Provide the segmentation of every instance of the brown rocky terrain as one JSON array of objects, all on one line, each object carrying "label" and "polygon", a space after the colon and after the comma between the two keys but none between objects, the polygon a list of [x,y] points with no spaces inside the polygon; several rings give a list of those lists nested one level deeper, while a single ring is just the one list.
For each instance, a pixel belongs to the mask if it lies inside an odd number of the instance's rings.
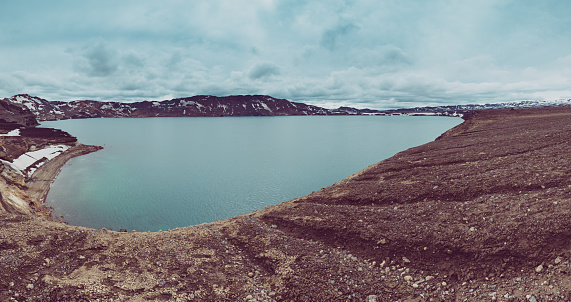
[{"label": "brown rocky terrain", "polygon": [[480,111],[433,142],[401,152],[329,187],[297,199],[227,220],[152,233],[126,233],[64,225],[33,214],[25,215],[4,212],[0,214],[0,301],[409,301],[571,301],[571,287],[571,108]]},{"label": "brown rocky terrain", "polygon": [[0,99],[0,129],[8,129],[10,130],[15,129],[21,126],[34,126],[39,125],[33,113],[25,107],[20,104],[16,104],[6,99]]}]

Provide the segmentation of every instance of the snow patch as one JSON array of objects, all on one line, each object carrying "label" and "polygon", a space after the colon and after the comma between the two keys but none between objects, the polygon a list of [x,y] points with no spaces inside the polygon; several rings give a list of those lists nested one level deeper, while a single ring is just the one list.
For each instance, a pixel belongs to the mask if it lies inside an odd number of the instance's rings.
[{"label": "snow patch", "polygon": [[[21,174],[26,176],[30,176],[35,170],[48,161],[54,158],[70,148],[70,146],[64,145],[52,145],[40,150],[27,152],[28,153],[23,154],[12,162],[2,160],[2,162],[8,165]],[[30,166],[39,161],[41,161],[35,167],[28,169]]]},{"label": "snow patch", "polygon": [[27,97],[20,96],[16,96],[15,98],[15,102],[21,104],[29,100]]},{"label": "snow patch", "polygon": [[272,112],[272,111],[268,105],[266,103],[262,102],[261,103],[262,107],[266,110],[270,112]]},{"label": "snow patch", "polygon": [[0,134],[0,136],[20,136],[20,129],[16,129],[11,131],[6,134]]},{"label": "snow patch", "polygon": [[189,101],[181,100],[179,104],[180,104],[179,106],[185,107],[191,105],[196,105],[197,103],[193,101]]},{"label": "snow patch", "polygon": [[437,113],[431,112],[413,112],[415,113],[411,113],[408,115],[424,116],[433,116],[437,115]]}]

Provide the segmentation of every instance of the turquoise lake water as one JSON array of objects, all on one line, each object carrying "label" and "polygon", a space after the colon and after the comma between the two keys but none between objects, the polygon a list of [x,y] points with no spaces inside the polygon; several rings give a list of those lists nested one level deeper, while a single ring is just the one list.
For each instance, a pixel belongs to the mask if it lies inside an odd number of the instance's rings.
[{"label": "turquoise lake water", "polygon": [[43,122],[42,126],[62,129],[77,137],[81,143],[105,146],[103,150],[70,160],[54,182],[45,203],[53,208],[53,215],[73,225],[117,230],[158,231],[219,220],[247,213],[302,196],[337,182],[362,169],[408,148],[431,141],[447,130],[462,122],[460,118],[431,117],[340,116],[297,116],[293,117],[147,118],[90,119]]}]

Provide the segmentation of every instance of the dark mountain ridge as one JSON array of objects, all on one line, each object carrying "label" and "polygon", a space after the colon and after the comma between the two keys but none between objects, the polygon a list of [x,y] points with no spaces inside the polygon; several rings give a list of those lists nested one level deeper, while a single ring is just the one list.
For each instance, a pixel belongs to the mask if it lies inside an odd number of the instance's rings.
[{"label": "dark mountain ridge", "polygon": [[160,101],[146,101],[130,103],[116,102],[106,102],[87,100],[69,101],[71,102],[49,101],[38,97],[22,94],[5,99],[6,102],[19,105],[28,108],[36,117],[38,121],[86,118],[109,117],[179,117],[183,116],[194,117],[239,116],[277,116],[300,115],[325,115],[344,114],[316,106],[293,102],[262,95],[241,95],[221,97],[204,95]]},{"label": "dark mountain ridge", "polygon": [[[571,106],[571,99],[552,101],[522,101],[487,104],[479,104],[432,106],[384,110],[360,109],[349,107],[340,107],[336,109],[328,109],[312,105],[280,99],[265,95],[238,95],[218,97],[218,96],[203,95],[159,101],[146,101],[129,103],[104,101],[80,100],[67,102],[57,101],[49,101],[38,97],[25,94],[20,94],[1,100],[0,106],[13,108],[6,111],[22,110],[19,116],[26,115],[26,120],[19,121],[27,126],[34,124],[31,118],[35,117],[38,121],[107,117],[210,117],[233,116],[278,116],[311,115],[404,115],[412,116],[419,115],[466,117],[476,110],[537,108]],[[3,113],[0,117],[0,123],[9,116]]]}]

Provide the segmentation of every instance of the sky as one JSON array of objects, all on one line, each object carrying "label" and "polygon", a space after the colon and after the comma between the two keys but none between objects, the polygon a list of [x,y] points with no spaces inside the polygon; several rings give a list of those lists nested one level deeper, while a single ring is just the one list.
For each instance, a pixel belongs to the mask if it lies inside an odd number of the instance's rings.
[{"label": "sky", "polygon": [[342,106],[381,109],[452,104],[478,104],[520,100],[555,100],[571,96],[571,1],[499,0],[458,1],[450,0],[211,0],[204,1],[176,0],[149,1],[145,0],[27,1],[0,0],[0,98],[24,93],[55,101],[83,100],[122,101],[162,100],[197,95],[263,94],[330,108]]}]

